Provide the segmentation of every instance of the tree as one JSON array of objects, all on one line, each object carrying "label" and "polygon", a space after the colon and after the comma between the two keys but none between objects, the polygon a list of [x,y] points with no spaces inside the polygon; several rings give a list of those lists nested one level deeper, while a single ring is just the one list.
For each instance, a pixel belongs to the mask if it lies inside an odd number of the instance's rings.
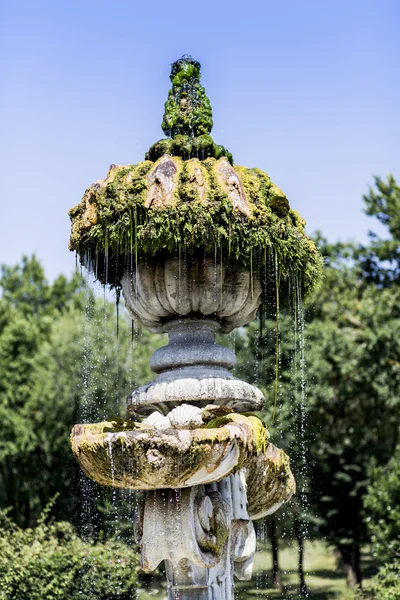
[{"label": "tree", "polygon": [[379,467],[375,466],[371,467],[370,476],[371,482],[364,500],[367,517],[366,521],[370,532],[374,554],[381,563],[400,561],[400,444],[392,457],[386,465]]},{"label": "tree", "polygon": [[324,249],[329,258],[324,288],[313,299],[313,313],[307,326],[308,361],[308,376],[312,382],[308,389],[309,436],[310,452],[311,502],[318,516],[322,517],[321,532],[339,549],[350,586],[361,584],[360,545],[367,540],[367,530],[363,515],[363,498],[369,482],[369,467],[372,457],[380,464],[385,464],[390,458],[398,439],[398,420],[400,381],[400,289],[395,286],[383,289],[365,279],[355,251],[349,246],[343,257],[332,251],[331,246]]},{"label": "tree", "polygon": [[[399,246],[398,216],[400,212],[398,188],[392,177],[386,185],[379,181],[378,191],[370,190],[367,212],[385,222],[392,237],[382,241],[375,235],[369,248],[343,243],[329,244],[319,235],[317,242],[325,258],[326,270],[324,284],[302,307],[292,298],[292,317],[280,316],[277,330],[273,306],[264,335],[252,325],[236,339],[236,344],[244,354],[237,362],[240,375],[256,383],[265,391],[267,402],[266,416],[274,437],[281,436],[279,442],[289,454],[300,492],[300,522],[293,523],[295,532],[305,531],[307,520],[314,520],[320,534],[339,550],[349,585],[361,584],[360,546],[369,538],[363,511],[363,499],[370,481],[370,463],[373,457],[379,465],[385,465],[391,456],[398,439],[398,415],[400,399],[400,288],[396,273],[396,251]],[[276,364],[279,372],[278,410],[274,421],[272,417],[275,392]]]},{"label": "tree", "polygon": [[393,176],[389,174],[385,181],[379,177],[374,177],[375,187],[370,187],[368,194],[364,196],[366,207],[366,214],[376,217],[387,229],[387,236],[383,239],[378,237],[374,232],[370,232],[371,245],[366,248],[361,248],[360,255],[361,262],[365,270],[366,277],[381,286],[391,286],[396,283],[400,284],[400,187]]},{"label": "tree", "polygon": [[[122,414],[124,401],[129,391],[139,383],[151,377],[148,362],[154,343],[151,335],[138,330],[133,337],[140,336],[140,348],[132,337],[131,328],[127,318],[120,318],[119,336],[116,335],[115,309],[111,302],[96,298],[78,275],[69,280],[61,276],[51,285],[46,281],[42,268],[34,257],[23,259],[22,264],[15,267],[3,267],[0,283],[2,294],[0,309],[0,507],[11,507],[11,516],[19,525],[31,526],[51,497],[59,491],[64,503],[58,503],[58,516],[76,521],[81,512],[84,490],[77,484],[80,477],[80,469],[70,451],[69,436],[73,424],[80,421],[91,421]],[[108,490],[100,492],[93,484],[86,482],[94,489],[93,502],[108,495]]]}]

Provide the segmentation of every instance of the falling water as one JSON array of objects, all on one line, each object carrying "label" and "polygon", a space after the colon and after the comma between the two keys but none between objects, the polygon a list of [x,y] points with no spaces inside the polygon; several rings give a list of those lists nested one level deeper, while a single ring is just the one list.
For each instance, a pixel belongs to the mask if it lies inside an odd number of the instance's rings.
[{"label": "falling water", "polygon": [[[83,340],[82,382],[82,400],[80,407],[79,422],[86,423],[93,422],[97,416],[97,412],[92,398],[93,362],[92,325],[95,313],[94,298],[92,285],[93,281],[91,272],[87,272],[85,287],[85,303],[82,340]],[[80,499],[79,528],[83,536],[88,539],[93,539],[96,537],[98,525],[97,520],[97,514],[94,508],[98,495],[98,486],[84,475],[82,471],[79,471],[78,487]],[[85,569],[85,560],[82,569]]]},{"label": "falling water", "polygon": [[[296,307],[296,336],[298,340],[300,375],[300,393],[297,405],[299,421],[299,425],[297,437],[299,448],[298,456],[299,462],[298,485],[299,511],[298,517],[299,537],[305,542],[309,536],[307,519],[302,517],[302,513],[306,514],[309,508],[307,493],[308,460],[307,453],[307,442],[306,421],[307,417],[306,406],[306,371],[305,348],[305,318],[300,285],[298,278],[296,281],[296,296],[297,300]],[[305,589],[300,589],[301,593],[308,595]]]}]

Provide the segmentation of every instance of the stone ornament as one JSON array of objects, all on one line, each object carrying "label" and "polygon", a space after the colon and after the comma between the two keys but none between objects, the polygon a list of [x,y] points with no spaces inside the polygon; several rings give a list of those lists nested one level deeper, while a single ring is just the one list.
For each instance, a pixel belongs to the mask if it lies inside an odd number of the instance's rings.
[{"label": "stone ornament", "polygon": [[[241,472],[212,485],[192,487],[188,490],[180,490],[156,491],[146,497],[142,514],[141,537],[137,540],[141,548],[141,566],[144,571],[151,572],[164,560],[165,563],[170,598],[195,598],[199,600],[222,600],[233,598],[233,572],[240,580],[247,580],[251,578],[256,542],[255,532],[246,510],[246,495]],[[155,538],[161,541],[157,544],[153,543]]]},{"label": "stone ornament", "polygon": [[222,333],[227,333],[254,320],[261,298],[261,286],[257,277],[244,270],[231,268],[214,257],[205,254],[178,258],[163,256],[141,260],[125,273],[121,279],[122,291],[127,309],[133,317],[151,331],[161,333],[166,331],[165,324],[170,322],[173,318],[185,316],[196,317],[202,316],[217,319]]}]

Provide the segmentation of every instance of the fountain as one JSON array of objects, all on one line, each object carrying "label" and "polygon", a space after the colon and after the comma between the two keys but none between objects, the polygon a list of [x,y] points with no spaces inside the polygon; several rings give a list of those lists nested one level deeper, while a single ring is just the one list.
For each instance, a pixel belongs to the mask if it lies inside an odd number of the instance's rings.
[{"label": "fountain", "polygon": [[151,573],[164,560],[170,600],[233,600],[233,577],[244,580],[251,578],[256,539],[252,521],[273,513],[294,494],[295,484],[287,455],[272,444],[264,422],[253,413],[264,408],[264,397],[259,389],[233,376],[235,352],[215,342],[217,332],[228,333],[253,321],[259,308],[271,302],[277,315],[280,299],[302,296],[318,281],[322,262],[313,242],[304,234],[304,221],[289,205],[287,198],[262,170],[234,166],[231,153],[211,139],[212,115],[210,103],[200,82],[200,63],[185,55],[171,66],[172,88],[168,95],[162,127],[167,137],[152,145],[143,163],[126,166],[111,165],[106,178],[88,187],[81,202],[70,211],[72,226],[70,246],[99,281],[121,290],[131,317],[153,332],[169,333],[169,344],[157,350],[151,358],[151,368],[157,375],[153,381],[131,392],[126,407],[130,420],[115,419],[100,423],[75,425],[71,437],[72,449],[86,475],[103,485],[144,491],[134,528],[141,551],[141,567]]}]

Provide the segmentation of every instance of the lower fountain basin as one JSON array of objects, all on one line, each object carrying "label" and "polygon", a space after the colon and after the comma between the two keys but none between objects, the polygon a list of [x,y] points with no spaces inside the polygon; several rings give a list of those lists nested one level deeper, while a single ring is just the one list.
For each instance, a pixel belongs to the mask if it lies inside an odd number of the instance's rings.
[{"label": "lower fountain basin", "polygon": [[147,424],[118,420],[94,424],[75,425],[71,437],[72,449],[87,476],[103,485],[141,490],[153,490],[163,488],[183,488],[218,481],[239,469],[244,469],[249,481],[250,490],[254,487],[254,501],[249,494],[249,514],[258,518],[275,510],[295,492],[295,484],[287,455],[268,442],[266,429],[259,419],[234,413],[212,421],[203,427],[155,429]]}]

